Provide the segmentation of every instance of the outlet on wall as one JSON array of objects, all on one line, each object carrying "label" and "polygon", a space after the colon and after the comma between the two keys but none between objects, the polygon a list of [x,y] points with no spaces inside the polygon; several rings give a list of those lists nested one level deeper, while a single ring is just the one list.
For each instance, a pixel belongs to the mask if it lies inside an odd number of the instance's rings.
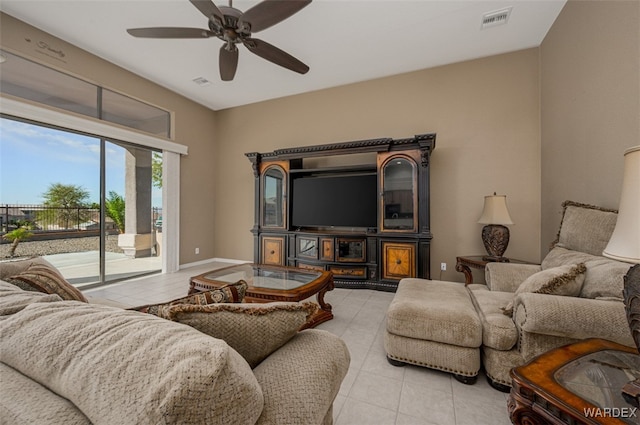
[{"label": "outlet on wall", "polygon": [[200,251],[199,248],[195,248],[195,254],[199,254]]},{"label": "outlet on wall", "polygon": [[447,264],[446,262],[442,262],[441,265],[441,271],[446,271],[447,269]]}]

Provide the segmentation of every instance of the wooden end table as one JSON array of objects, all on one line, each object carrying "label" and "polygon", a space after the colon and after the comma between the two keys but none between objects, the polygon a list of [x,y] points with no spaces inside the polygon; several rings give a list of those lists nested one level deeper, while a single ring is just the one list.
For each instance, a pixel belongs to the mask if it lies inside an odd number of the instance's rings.
[{"label": "wooden end table", "polygon": [[[484,259],[485,255],[475,255],[473,256],[460,256],[456,257],[456,263],[455,270],[465,275],[465,286],[473,283],[473,276],[471,268],[480,269],[484,270],[485,266],[489,263],[494,261]],[[504,257],[504,262],[519,264],[534,264],[526,261],[508,258]]]},{"label": "wooden end table", "polygon": [[629,381],[640,378],[640,356],[635,348],[628,347],[601,339],[589,339],[555,349],[541,355],[524,365],[511,370],[512,386],[508,404],[511,421],[516,425],[605,424],[640,424],[640,409],[626,402],[622,395],[622,388]]},{"label": "wooden end table", "polygon": [[246,281],[248,285],[244,300],[246,302],[258,302],[262,303],[278,301],[291,302],[300,302],[314,295],[320,307],[317,312],[301,329],[310,328],[333,318],[332,306],[324,301],[324,294],[334,289],[333,272],[290,267],[256,264],[241,264],[210,271],[191,278],[190,283],[189,294],[218,288],[222,286],[242,280]]}]

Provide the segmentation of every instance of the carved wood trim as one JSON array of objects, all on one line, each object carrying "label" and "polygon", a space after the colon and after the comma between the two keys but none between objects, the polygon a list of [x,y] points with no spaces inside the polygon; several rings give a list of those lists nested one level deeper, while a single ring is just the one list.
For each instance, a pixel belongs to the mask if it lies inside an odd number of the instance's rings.
[{"label": "carved wood trim", "polygon": [[383,152],[393,150],[401,150],[410,149],[412,146],[419,149],[428,156],[435,147],[435,133],[429,133],[415,136],[411,138],[398,139],[386,138],[382,138],[343,142],[278,149],[272,152],[262,153],[251,152],[245,154],[252,163],[264,161],[284,160],[305,157],[324,156],[345,154],[352,153],[377,152]]},{"label": "carved wood trim", "polygon": [[253,153],[247,153],[245,154],[251,163],[253,172],[255,178],[258,178],[260,174],[259,167],[260,169],[260,162],[261,154],[260,154],[256,152],[251,152]]}]

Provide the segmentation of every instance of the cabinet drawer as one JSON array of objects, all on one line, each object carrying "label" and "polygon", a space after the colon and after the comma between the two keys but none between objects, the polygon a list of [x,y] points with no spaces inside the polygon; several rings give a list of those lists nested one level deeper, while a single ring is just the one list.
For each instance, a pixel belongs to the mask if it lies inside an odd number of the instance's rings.
[{"label": "cabinet drawer", "polygon": [[382,266],[382,279],[388,279],[397,280],[416,276],[416,245],[412,243],[392,242],[382,242],[382,258],[383,262]]},{"label": "cabinet drawer", "polygon": [[274,265],[284,265],[285,251],[285,241],[284,237],[263,237],[262,240],[261,259],[261,263],[265,264]]},{"label": "cabinet drawer", "polygon": [[362,266],[343,266],[333,265],[329,266],[329,270],[333,273],[335,277],[363,278],[361,279],[367,278],[367,271],[366,267]]},{"label": "cabinet drawer", "polygon": [[321,260],[328,261],[334,261],[334,242],[333,238],[321,238]]},{"label": "cabinet drawer", "polygon": [[325,269],[323,265],[311,264],[309,264],[297,261],[297,267],[299,268],[313,270],[321,271],[325,271]]}]

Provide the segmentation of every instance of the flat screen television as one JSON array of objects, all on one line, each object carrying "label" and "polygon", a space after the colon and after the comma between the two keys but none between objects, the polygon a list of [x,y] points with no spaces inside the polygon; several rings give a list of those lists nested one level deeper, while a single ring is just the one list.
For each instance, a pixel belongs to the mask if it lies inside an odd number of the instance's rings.
[{"label": "flat screen television", "polygon": [[377,175],[374,173],[368,174],[349,174],[339,175],[303,176],[292,179],[291,222],[292,227],[330,227],[375,228],[377,224]]}]

